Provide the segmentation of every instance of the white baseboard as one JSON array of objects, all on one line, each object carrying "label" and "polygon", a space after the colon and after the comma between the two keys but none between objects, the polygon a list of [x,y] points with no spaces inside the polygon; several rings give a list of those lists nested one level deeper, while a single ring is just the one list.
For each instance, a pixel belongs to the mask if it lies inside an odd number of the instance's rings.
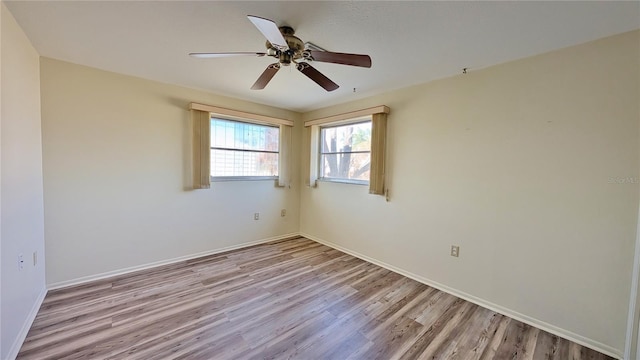
[{"label": "white baseboard", "polygon": [[48,284],[48,289],[53,290],[71,286],[83,284],[89,282],[143,270],[193,259],[247,247],[288,238],[299,236],[299,233],[291,233],[278,236],[240,244],[222,248],[187,255],[145,264],[107,272],[59,282]]},{"label": "white baseboard", "polygon": [[622,359],[622,354],[620,350],[599,342],[526,315],[520,313],[458,290],[391,265],[336,244],[305,233],[300,233],[301,236],[341,251],[412,279],[475,304],[522,322],[592,349],[617,359]]},{"label": "white baseboard", "polygon": [[6,360],[12,360],[16,358],[25,339],[45,298],[47,293],[47,289],[43,288],[41,292],[38,296],[31,309],[22,327],[10,349],[7,356]]}]

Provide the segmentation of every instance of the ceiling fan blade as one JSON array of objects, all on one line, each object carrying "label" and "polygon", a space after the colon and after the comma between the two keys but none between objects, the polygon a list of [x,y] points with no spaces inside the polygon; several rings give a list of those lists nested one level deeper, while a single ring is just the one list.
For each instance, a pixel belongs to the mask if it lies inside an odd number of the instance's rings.
[{"label": "ceiling fan blade", "polygon": [[341,53],[322,51],[318,51],[310,50],[309,52],[312,60],[316,61],[332,63],[340,64],[363,67],[370,68],[371,66],[371,58],[367,55]]},{"label": "ceiling fan blade", "polygon": [[266,53],[252,52],[231,52],[227,53],[189,53],[190,56],[198,58],[222,58],[226,57],[245,56],[254,56],[261,57],[266,55]]},{"label": "ceiling fan blade", "polygon": [[277,25],[271,20],[255,16],[249,15],[248,16],[249,19],[258,29],[272,45],[280,50],[285,50],[289,49],[288,45]]},{"label": "ceiling fan blade", "polygon": [[330,91],[336,90],[339,86],[335,83],[306,62],[301,62],[297,64],[297,69],[309,78],[325,89],[325,90]]},{"label": "ceiling fan blade", "polygon": [[251,88],[253,90],[260,90],[265,88],[270,81],[280,68],[280,63],[273,63],[275,64],[270,64],[260,76]]}]

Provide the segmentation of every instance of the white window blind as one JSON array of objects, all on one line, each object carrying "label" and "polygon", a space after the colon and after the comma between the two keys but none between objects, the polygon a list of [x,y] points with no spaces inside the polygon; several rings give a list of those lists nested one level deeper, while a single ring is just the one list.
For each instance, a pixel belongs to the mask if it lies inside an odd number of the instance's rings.
[{"label": "white window blind", "polygon": [[211,117],[211,177],[273,177],[278,176],[280,135],[280,127],[255,124]]}]

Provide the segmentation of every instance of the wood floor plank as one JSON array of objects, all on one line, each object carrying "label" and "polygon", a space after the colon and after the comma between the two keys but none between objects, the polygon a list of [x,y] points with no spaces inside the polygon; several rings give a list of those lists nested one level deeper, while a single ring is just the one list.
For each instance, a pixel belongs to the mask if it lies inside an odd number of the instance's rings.
[{"label": "wood floor plank", "polygon": [[448,343],[455,342],[465,326],[467,321],[471,318],[474,312],[478,310],[478,306],[464,301],[459,308],[455,311],[450,319],[444,322],[438,333],[433,338],[424,351],[416,358],[421,359],[441,359],[444,351],[446,352]]},{"label": "wood floor plank", "polygon": [[411,343],[409,347],[400,357],[400,359],[415,359],[425,352],[444,327],[455,315],[461,306],[465,303],[462,299],[458,299],[453,302],[442,312],[438,314],[434,314],[438,317],[434,321],[434,322],[428,325],[422,324],[423,327],[418,337]]},{"label": "wood floor plank", "polygon": [[447,341],[441,344],[438,354],[436,358],[440,359],[461,360],[467,360],[473,353],[474,342],[481,338],[481,334],[485,327],[486,320],[491,318],[488,310],[480,307],[476,307],[471,310],[467,321],[459,321],[459,325],[455,327],[452,331],[448,333],[447,337],[455,339],[452,341]]},{"label": "wood floor plank", "polygon": [[507,359],[548,360],[612,359],[595,351],[465,301],[382,268],[302,237],[292,238],[202,257],[53,291],[47,295],[20,351],[18,359],[57,360],[88,359],[123,360],[188,359],[428,359],[497,360]]},{"label": "wood floor plank", "polygon": [[[470,336],[467,345],[469,350],[464,353],[464,357],[459,357],[460,359],[471,360],[479,360],[482,356],[489,345],[491,340],[498,331],[498,329],[504,316],[491,311],[487,309],[483,309],[486,315],[482,324],[478,326],[480,333],[476,336]],[[465,346],[464,340],[462,340],[462,346]]]},{"label": "wood floor plank", "polygon": [[489,334],[490,340],[488,344],[480,357],[481,360],[500,360],[495,356],[502,341],[503,337],[512,320],[513,319],[503,316],[500,320],[498,325],[492,334]]},{"label": "wood floor plank", "polygon": [[127,346],[117,348],[108,359],[136,359],[145,360],[152,357],[162,355],[172,354],[185,349],[190,350],[193,344],[197,345],[202,342],[216,342],[233,331],[222,332],[218,329],[228,326],[228,322],[224,315],[219,314],[215,317],[202,318],[188,323],[178,329],[168,333],[163,333],[152,336],[140,337],[133,343]]},{"label": "wood floor plank", "polygon": [[526,359],[526,350],[523,348],[527,340],[527,336],[532,332],[532,327],[517,321],[512,321],[507,328],[503,337],[501,344],[500,344],[496,353],[495,358],[500,359]]}]

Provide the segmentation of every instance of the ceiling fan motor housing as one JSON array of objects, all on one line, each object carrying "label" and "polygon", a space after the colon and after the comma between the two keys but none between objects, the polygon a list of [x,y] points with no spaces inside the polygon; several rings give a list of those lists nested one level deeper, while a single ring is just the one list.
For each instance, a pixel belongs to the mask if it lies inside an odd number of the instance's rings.
[{"label": "ceiling fan motor housing", "polygon": [[303,58],[304,42],[293,34],[295,33],[294,29],[288,26],[280,26],[279,29],[284,38],[288,45],[289,49],[285,51],[280,51],[276,49],[269,41],[266,42],[266,46],[268,50],[268,53],[270,56],[273,49],[276,53],[275,57],[278,57],[281,64],[285,66],[289,66],[293,60],[297,60]]}]

